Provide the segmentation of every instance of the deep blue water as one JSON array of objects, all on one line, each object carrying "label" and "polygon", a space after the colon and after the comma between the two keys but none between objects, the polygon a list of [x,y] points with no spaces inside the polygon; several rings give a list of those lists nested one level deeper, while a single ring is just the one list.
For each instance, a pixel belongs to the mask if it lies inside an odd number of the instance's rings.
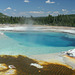
[{"label": "deep blue water", "polygon": [[6,35],[11,38],[19,42],[19,44],[24,46],[31,47],[71,47],[69,46],[74,47],[75,47],[75,35],[64,33],[50,32],[5,32]]}]

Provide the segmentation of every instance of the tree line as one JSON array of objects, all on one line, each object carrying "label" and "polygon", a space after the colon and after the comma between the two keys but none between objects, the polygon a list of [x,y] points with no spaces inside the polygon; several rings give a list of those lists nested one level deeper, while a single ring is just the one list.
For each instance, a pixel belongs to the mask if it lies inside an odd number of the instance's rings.
[{"label": "tree line", "polygon": [[23,17],[25,16],[19,17],[7,16],[3,14],[0,13],[0,24],[32,24],[37,25],[35,24],[45,25],[58,26],[71,26],[75,27],[75,14],[69,15],[61,15],[55,16],[49,15],[45,17],[32,17],[34,16],[28,17]]},{"label": "tree line", "polygon": [[46,17],[37,17],[32,19],[38,24],[42,24],[43,26],[43,24],[47,25],[60,26],[71,26],[75,27],[75,15],[62,15],[54,16],[50,15]]}]

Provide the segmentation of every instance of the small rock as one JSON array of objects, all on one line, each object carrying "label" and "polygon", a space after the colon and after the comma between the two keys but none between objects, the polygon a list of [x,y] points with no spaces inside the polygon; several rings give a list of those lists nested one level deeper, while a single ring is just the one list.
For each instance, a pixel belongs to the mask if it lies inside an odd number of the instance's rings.
[{"label": "small rock", "polygon": [[44,67],[36,63],[32,63],[29,65],[34,66],[38,68],[42,68]]},{"label": "small rock", "polygon": [[11,69],[15,69],[16,67],[13,65],[12,65],[7,66]]}]

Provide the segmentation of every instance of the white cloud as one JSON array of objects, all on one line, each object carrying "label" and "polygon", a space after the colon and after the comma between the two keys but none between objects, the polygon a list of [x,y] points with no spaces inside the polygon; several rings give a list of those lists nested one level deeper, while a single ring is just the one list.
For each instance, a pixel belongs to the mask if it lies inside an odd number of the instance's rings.
[{"label": "white cloud", "polygon": [[52,12],[50,11],[46,12],[49,14]]},{"label": "white cloud", "polygon": [[65,15],[66,14],[69,12],[67,9],[62,9],[62,11]]},{"label": "white cloud", "polygon": [[57,11],[54,12],[50,11],[24,11],[22,12],[17,12],[19,13],[13,12],[12,15],[15,16],[25,16],[30,17],[31,15],[36,17],[39,16],[48,16],[49,14],[54,15],[58,15],[60,13]]},{"label": "white cloud", "polygon": [[66,9],[62,9],[63,12],[68,10],[66,10]]},{"label": "white cloud", "polygon": [[59,14],[59,13],[60,12],[56,11],[52,13]]},{"label": "white cloud", "polygon": [[24,11],[26,12],[19,12],[14,15],[18,16],[25,16],[29,17],[30,16],[28,12]]},{"label": "white cloud", "polygon": [[9,7],[5,9],[11,10],[11,7]]},{"label": "white cloud", "polygon": [[9,10],[11,10],[11,7],[6,7],[8,8],[4,9],[4,11]]},{"label": "white cloud", "polygon": [[52,12],[50,11],[46,11],[48,12],[42,11],[26,11],[24,12],[20,12],[15,15],[18,16],[28,16],[29,18],[30,15],[38,17],[36,16],[46,16],[50,14]]},{"label": "white cloud", "polygon": [[45,12],[41,11],[31,11],[28,13],[37,14],[43,14]]},{"label": "white cloud", "polygon": [[51,3],[52,4],[56,2],[52,2],[49,0],[47,0],[46,3]]},{"label": "white cloud", "polygon": [[27,0],[24,0],[25,3],[29,3],[31,1]]},{"label": "white cloud", "polygon": [[68,14],[69,12],[70,11],[66,11],[65,13],[64,11],[64,14]]}]

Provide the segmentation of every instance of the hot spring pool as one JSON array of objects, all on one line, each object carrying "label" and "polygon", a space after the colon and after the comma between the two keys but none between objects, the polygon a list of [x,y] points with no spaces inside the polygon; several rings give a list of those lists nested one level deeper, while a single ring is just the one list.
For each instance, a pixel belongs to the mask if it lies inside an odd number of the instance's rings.
[{"label": "hot spring pool", "polygon": [[75,35],[70,34],[66,33],[51,32],[4,32],[5,35],[3,39],[2,37],[0,40],[0,47],[1,49],[0,54],[4,54],[15,55],[19,54],[26,55],[35,55],[38,54],[36,55],[41,54],[55,53],[69,50],[75,48]]}]

